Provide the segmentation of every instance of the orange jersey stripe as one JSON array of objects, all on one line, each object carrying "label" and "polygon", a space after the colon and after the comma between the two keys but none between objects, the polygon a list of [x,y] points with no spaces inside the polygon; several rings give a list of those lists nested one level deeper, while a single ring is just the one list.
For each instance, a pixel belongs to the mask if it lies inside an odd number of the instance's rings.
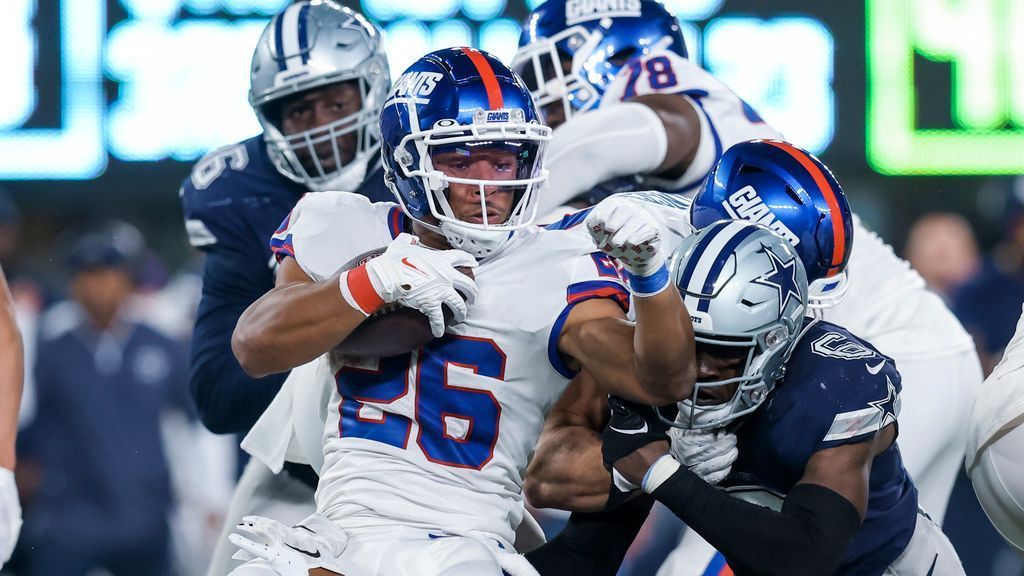
[{"label": "orange jersey stripe", "polygon": [[[845,249],[845,233],[842,216],[838,204],[837,193],[831,186],[821,169],[803,152],[787,143],[775,141],[766,141],[770,144],[785,151],[799,161],[812,177],[821,190],[829,207],[834,235],[834,246],[832,258],[832,266],[838,266],[842,260]],[[828,276],[833,276],[838,273],[838,269],[829,270]]]},{"label": "orange jersey stripe", "polygon": [[490,64],[484,55],[478,51],[471,48],[463,47],[461,49],[464,54],[468,56],[479,73],[484,84],[489,104],[489,109],[496,110],[503,108],[504,106],[503,98],[500,87],[494,72]]}]

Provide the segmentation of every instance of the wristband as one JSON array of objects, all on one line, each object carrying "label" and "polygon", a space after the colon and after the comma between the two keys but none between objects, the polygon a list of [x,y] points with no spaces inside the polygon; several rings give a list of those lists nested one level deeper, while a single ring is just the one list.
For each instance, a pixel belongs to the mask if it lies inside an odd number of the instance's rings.
[{"label": "wristband", "polygon": [[339,287],[342,295],[348,305],[368,317],[382,307],[385,303],[372,286],[365,264],[343,273],[339,277]]},{"label": "wristband", "polygon": [[663,291],[670,283],[669,273],[666,266],[663,262],[658,269],[647,275],[636,275],[627,271],[631,290],[634,296],[643,297],[648,297],[653,296]]},{"label": "wristband", "polygon": [[644,477],[641,484],[644,491],[651,494],[679,469],[681,465],[669,454],[664,454],[649,468]]}]

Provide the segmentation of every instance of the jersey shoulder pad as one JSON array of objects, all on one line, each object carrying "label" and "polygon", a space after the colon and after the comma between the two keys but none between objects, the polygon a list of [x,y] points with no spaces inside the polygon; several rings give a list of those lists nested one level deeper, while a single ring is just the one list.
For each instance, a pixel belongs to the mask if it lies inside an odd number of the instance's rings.
[{"label": "jersey shoulder pad", "polygon": [[246,198],[255,195],[277,195],[285,192],[293,199],[298,186],[282,177],[268,162],[261,151],[262,139],[258,136],[238,143],[222,147],[207,154],[195,163],[189,176],[185,178],[179,190],[185,221],[186,230],[191,244],[198,249],[206,249],[217,244],[235,241],[247,242],[246,230],[248,226],[245,220],[248,212],[242,208]]},{"label": "jersey shoulder pad", "polygon": [[892,359],[880,353],[870,344],[837,325],[820,321],[805,334],[787,365],[787,372],[783,387],[795,388],[789,392],[799,395],[802,417],[815,429],[818,443],[815,451],[839,445],[857,443],[870,439],[877,431],[896,421],[900,407],[901,377]]},{"label": "jersey shoulder pad", "polygon": [[329,277],[354,256],[371,249],[380,247],[399,234],[404,227],[404,216],[398,206],[392,203],[372,203],[363,195],[346,192],[317,192],[304,195],[271,238],[271,248],[278,260],[288,256],[293,257],[310,277],[318,281]]}]

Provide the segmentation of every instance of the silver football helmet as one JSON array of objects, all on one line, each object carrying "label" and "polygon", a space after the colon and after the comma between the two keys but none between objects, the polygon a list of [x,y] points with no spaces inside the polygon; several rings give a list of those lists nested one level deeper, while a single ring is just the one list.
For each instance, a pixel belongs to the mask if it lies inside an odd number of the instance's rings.
[{"label": "silver football helmet", "polygon": [[[304,0],[292,4],[273,18],[261,35],[252,59],[249,100],[264,130],[269,154],[275,166],[283,175],[314,190],[355,190],[365,178],[370,161],[375,158],[380,146],[378,117],[391,84],[389,67],[379,30],[362,16],[329,0]],[[315,88],[346,81],[355,81],[361,94],[361,110],[324,125],[289,135],[283,134],[275,111],[284,98]],[[338,139],[353,132],[355,136],[355,150],[343,150]],[[334,164],[326,169],[321,159],[325,142],[329,142]]]},{"label": "silver football helmet", "polygon": [[[675,424],[684,428],[718,428],[756,410],[784,374],[785,364],[801,335],[808,297],[806,274],[802,262],[788,242],[764,226],[744,221],[725,220],[713,224],[686,238],[670,257],[671,275],[683,298],[692,319],[696,341],[708,345],[745,349],[746,359],[742,373],[737,377],[714,381],[696,382],[692,397],[679,403],[680,412]],[[738,384],[730,401],[712,405],[697,403],[701,389]]]}]

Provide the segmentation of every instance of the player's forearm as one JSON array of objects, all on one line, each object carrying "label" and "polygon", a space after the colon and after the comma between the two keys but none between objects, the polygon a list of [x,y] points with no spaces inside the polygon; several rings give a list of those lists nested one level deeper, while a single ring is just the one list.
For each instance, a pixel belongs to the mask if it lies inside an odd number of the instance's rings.
[{"label": "player's forearm", "polygon": [[658,405],[670,404],[687,398],[691,395],[696,376],[696,365],[693,327],[687,310],[674,285],[653,296],[633,298],[636,316],[636,326],[634,336],[634,364],[639,382],[646,392],[659,399]]},{"label": "player's forearm", "polygon": [[607,500],[610,478],[609,472],[604,468],[601,458],[601,438],[598,431],[584,426],[546,426],[538,443],[535,454],[530,464],[524,485],[524,492],[531,505],[540,508],[553,508],[572,511],[591,512],[602,510]]},{"label": "player's forearm", "polygon": [[12,470],[15,465],[15,443],[18,425],[18,417],[24,378],[24,366],[23,345],[19,329],[16,323],[13,301],[2,270],[0,270],[0,466]]},{"label": "player's forearm", "polygon": [[701,126],[698,114],[689,100],[674,94],[646,94],[632,98],[626,101],[642,104],[654,112],[661,123],[666,137],[666,151],[659,165],[650,172],[664,178],[675,179],[683,175],[696,156],[701,139]]},{"label": "player's forearm", "polygon": [[625,103],[592,111],[576,117],[554,131],[545,164],[549,169],[549,187],[539,200],[538,213],[546,213],[599,184],[612,178],[654,172],[662,163],[667,151],[665,131],[660,118],[648,107],[642,104]]},{"label": "player's forearm", "polygon": [[256,378],[291,369],[314,359],[338,344],[366,318],[363,313],[351,307],[344,299],[339,289],[338,278],[334,277],[318,283],[303,282],[287,284],[276,287],[254,303],[241,315],[232,337],[232,349],[246,373]]},{"label": "player's forearm", "polygon": [[653,491],[654,496],[713,546],[724,554],[737,573],[755,575],[812,575],[834,573],[841,561],[845,550],[860,526],[860,518],[854,506],[837,493],[825,487],[811,484],[799,484],[791,490],[779,512],[734,498],[712,487],[683,466]]}]

